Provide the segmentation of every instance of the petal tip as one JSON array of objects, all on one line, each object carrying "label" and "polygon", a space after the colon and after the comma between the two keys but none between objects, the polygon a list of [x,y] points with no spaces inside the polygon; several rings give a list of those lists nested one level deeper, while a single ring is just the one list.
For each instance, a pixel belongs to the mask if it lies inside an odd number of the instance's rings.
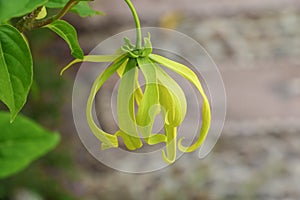
[{"label": "petal tip", "polygon": [[166,155],[165,151],[163,149],[162,151],[162,157],[165,162],[169,164],[173,164],[175,161],[175,157],[171,159],[169,159]]}]

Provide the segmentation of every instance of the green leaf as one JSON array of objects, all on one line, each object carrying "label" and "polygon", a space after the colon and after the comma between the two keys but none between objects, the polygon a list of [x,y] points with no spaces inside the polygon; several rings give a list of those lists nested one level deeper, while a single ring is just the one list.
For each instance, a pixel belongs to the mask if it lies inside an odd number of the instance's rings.
[{"label": "green leaf", "polygon": [[80,2],[72,9],[70,10],[78,14],[79,16],[84,17],[88,17],[98,15],[104,15],[104,13],[99,11],[93,10],[89,5],[87,2],[82,2],[84,1]]},{"label": "green leaf", "polygon": [[[85,17],[97,15],[103,15],[103,12],[93,10],[86,1],[81,1],[71,9],[71,11],[76,13],[82,17]],[[66,4],[69,1],[67,0],[49,0],[47,4],[46,3],[46,7],[51,8],[63,8]]]},{"label": "green leaf", "polygon": [[31,12],[36,8],[43,5],[48,1],[46,0],[4,0],[0,0],[0,22],[3,22],[10,19],[14,17],[19,17]]},{"label": "green leaf", "polygon": [[47,16],[47,10],[45,6],[43,6],[41,10],[38,14],[36,18],[34,19],[38,20],[43,19]]},{"label": "green leaf", "polygon": [[205,93],[197,76],[191,69],[186,66],[166,58],[155,54],[150,54],[149,57],[154,61],[161,64],[166,67],[169,68],[182,76],[191,82],[197,88],[203,99],[202,114],[202,125],[200,131],[200,135],[195,143],[188,147],[184,147],[182,144],[184,137],[178,140],[178,147],[181,151],[186,152],[191,152],[195,150],[200,147],[205,140],[209,130],[211,121],[211,116],[210,105]]},{"label": "green leaf", "polygon": [[84,58],[84,54],[80,46],[78,41],[76,29],[70,24],[67,22],[63,20],[57,20],[48,25],[46,27],[50,29],[56,33],[63,39],[66,41],[70,48],[73,56],[78,59],[82,59]]},{"label": "green leaf", "polygon": [[44,155],[55,147],[59,143],[60,137],[57,133],[53,133],[44,129],[40,126],[31,120],[21,115],[18,116],[13,123],[10,123],[10,118],[9,113],[0,112],[0,172],[0,178],[4,178],[14,174],[20,171],[29,165],[31,162]]},{"label": "green leaf", "polygon": [[26,41],[19,31],[13,27],[9,25],[0,25],[0,99],[9,109],[11,113],[11,121],[13,120],[24,105],[27,99],[28,94],[32,83],[33,75],[33,66],[31,53]]}]

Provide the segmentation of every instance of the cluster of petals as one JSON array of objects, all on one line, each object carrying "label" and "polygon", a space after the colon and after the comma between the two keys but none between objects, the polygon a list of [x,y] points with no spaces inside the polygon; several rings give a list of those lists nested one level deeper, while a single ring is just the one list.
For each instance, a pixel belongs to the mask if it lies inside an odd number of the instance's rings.
[{"label": "cluster of petals", "polygon": [[[194,151],[202,145],[207,135],[210,126],[211,118],[211,114],[209,102],[205,93],[197,76],[189,67],[159,55],[152,53],[152,47],[149,34],[149,37],[144,38],[144,48],[138,49],[126,38],[124,39],[125,43],[118,51],[117,55],[88,55],[81,59],[77,59],[73,61],[62,70],[63,72],[75,63],[82,62],[107,62],[111,63],[95,80],[90,92],[86,107],[86,117],[89,127],[93,133],[100,141],[102,150],[119,147],[119,142],[118,137],[122,139],[127,149],[133,151],[140,148],[145,144],[154,145],[161,143],[165,143],[165,148],[162,152],[162,157],[166,163],[173,163],[176,159],[176,154],[177,146],[180,151],[185,152],[190,152]],[[177,139],[177,129],[181,124],[185,117],[187,109],[187,104],[185,95],[182,89],[177,83],[161,66],[168,68],[179,74],[193,84],[202,97],[203,101],[201,110],[202,118],[201,126],[197,140],[191,146],[185,147],[182,143],[184,137]],[[97,93],[103,85],[114,73],[118,74],[120,78],[117,99],[117,110],[119,131],[112,133],[108,133],[101,129],[95,122],[92,114],[93,104]],[[162,133],[153,133],[153,127],[155,120],[158,115],[162,116],[164,127]],[[145,81],[143,90],[138,80],[139,70],[143,76]]]}]

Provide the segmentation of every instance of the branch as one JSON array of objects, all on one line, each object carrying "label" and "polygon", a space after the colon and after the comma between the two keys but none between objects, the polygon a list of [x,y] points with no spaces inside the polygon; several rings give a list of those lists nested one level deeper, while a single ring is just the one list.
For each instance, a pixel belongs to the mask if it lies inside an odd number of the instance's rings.
[{"label": "branch", "polygon": [[69,0],[67,3],[58,14],[48,18],[41,20],[37,20],[35,19],[38,15],[42,8],[42,6],[36,9],[31,13],[22,18],[17,24],[16,26],[17,28],[20,32],[29,31],[33,29],[39,28],[47,25],[55,21],[60,19],[65,16],[66,13],[74,6],[79,3],[79,0]]}]

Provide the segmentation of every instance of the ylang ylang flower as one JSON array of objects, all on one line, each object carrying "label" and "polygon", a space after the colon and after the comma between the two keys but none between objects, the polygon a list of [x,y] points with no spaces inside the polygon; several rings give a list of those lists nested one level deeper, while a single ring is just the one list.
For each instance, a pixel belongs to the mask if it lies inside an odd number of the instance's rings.
[{"label": "ylang ylang flower", "polygon": [[[111,64],[105,71],[98,76],[91,89],[86,108],[86,115],[88,124],[91,130],[101,143],[102,150],[119,147],[118,137],[122,138],[127,149],[133,151],[142,147],[144,142],[149,145],[154,145],[160,143],[165,143],[165,150],[162,151],[162,157],[166,162],[171,163],[175,162],[177,143],[180,151],[185,152],[192,152],[202,145],[207,135],[210,125],[211,118],[210,105],[199,80],[197,76],[191,69],[184,65],[159,55],[152,53],[152,47],[149,34],[149,37],[144,38],[144,47],[138,48],[132,44],[127,38],[124,39],[125,43],[120,49],[116,55],[86,55],[83,60],[77,59],[73,61],[62,70],[62,73],[72,65],[79,62],[110,62]],[[201,95],[203,99],[202,112],[202,124],[199,135],[196,142],[190,146],[186,147],[181,144],[185,137],[177,139],[177,129],[183,121],[186,115],[187,105],[185,95],[180,86],[164,70],[161,66],[171,69],[192,83]],[[101,86],[116,72],[120,77],[120,81],[117,98],[117,110],[119,130],[113,134],[104,131],[96,125],[92,115],[92,108],[95,97]],[[152,131],[155,119],[161,113],[165,130],[161,133],[154,133]],[[145,89],[143,91],[139,83],[138,78],[139,70],[144,77],[145,81]]]}]

